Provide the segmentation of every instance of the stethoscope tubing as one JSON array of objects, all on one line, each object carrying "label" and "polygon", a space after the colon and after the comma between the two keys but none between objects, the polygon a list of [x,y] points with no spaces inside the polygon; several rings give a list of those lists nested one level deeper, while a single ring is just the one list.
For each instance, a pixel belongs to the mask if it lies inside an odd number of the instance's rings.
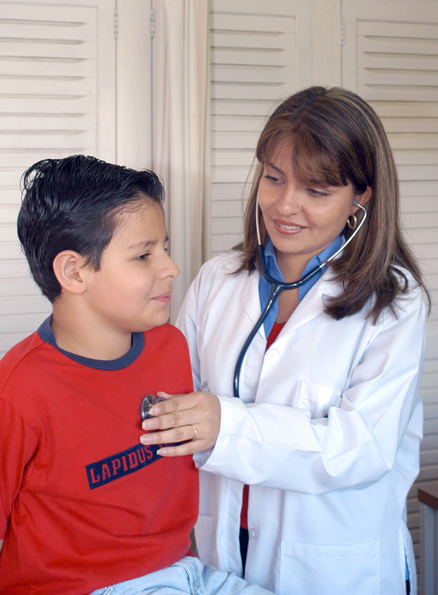
[{"label": "stethoscope tubing", "polygon": [[264,247],[261,242],[258,219],[258,199],[256,202],[256,222],[258,242],[258,247],[257,247],[261,271],[263,276],[270,285],[270,294],[267,302],[261,314],[247,338],[239,354],[235,367],[233,383],[233,393],[236,398],[240,397],[239,387],[240,383],[240,376],[243,362],[249,347],[280,294],[284,290],[289,290],[299,288],[307,282],[332,260],[336,258],[354,238],[366,220],[367,212],[365,208],[355,200],[353,204],[363,210],[364,215],[358,225],[354,232],[342,246],[329,258],[302,278],[296,281],[288,283],[280,281],[271,276],[267,267],[264,251]]}]

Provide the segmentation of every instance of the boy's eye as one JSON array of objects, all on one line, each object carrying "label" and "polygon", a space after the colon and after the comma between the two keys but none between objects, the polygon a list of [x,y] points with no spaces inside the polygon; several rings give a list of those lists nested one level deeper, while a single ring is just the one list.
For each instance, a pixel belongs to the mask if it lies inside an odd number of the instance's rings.
[{"label": "boy's eye", "polygon": [[169,255],[170,249],[170,244],[169,240],[166,240],[164,243],[164,249]]},{"label": "boy's eye", "polygon": [[147,260],[150,255],[149,251],[148,253],[143,254],[138,256],[137,257],[138,260],[145,260],[143,261]]}]

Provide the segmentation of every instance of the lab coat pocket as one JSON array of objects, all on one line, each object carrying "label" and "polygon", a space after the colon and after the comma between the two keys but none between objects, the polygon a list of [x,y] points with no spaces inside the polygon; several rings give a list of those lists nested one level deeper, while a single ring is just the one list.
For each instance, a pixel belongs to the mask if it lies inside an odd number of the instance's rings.
[{"label": "lab coat pocket", "polygon": [[378,539],[361,543],[334,545],[321,545],[283,540],[281,546],[281,562],[279,595],[290,595],[297,588],[297,592],[314,593],[320,595],[338,595],[345,594],[364,595],[378,595],[380,588],[379,570],[380,566],[380,545]]},{"label": "lab coat pocket", "polygon": [[310,412],[310,416],[312,419],[326,417],[330,407],[340,407],[342,392],[334,388],[316,384],[306,381],[301,381],[299,392],[298,408],[305,409]]}]

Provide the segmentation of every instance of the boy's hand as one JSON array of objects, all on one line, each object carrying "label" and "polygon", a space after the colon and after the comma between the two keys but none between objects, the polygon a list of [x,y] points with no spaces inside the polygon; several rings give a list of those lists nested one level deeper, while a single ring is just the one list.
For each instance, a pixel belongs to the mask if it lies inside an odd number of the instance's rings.
[{"label": "boy's hand", "polygon": [[155,444],[184,443],[175,447],[163,447],[157,453],[162,456],[179,456],[192,454],[196,452],[211,449],[215,445],[220,427],[221,410],[219,399],[214,395],[208,392],[195,392],[184,395],[170,395],[158,391],[157,396],[167,399],[154,405],[149,413],[153,416],[142,423],[142,428],[150,433],[140,436],[140,442],[146,445]]}]

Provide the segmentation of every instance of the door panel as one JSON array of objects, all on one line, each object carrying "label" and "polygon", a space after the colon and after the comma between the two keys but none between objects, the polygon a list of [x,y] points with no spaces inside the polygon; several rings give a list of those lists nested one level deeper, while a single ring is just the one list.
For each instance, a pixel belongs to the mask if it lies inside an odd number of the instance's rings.
[{"label": "door panel", "polygon": [[45,2],[0,2],[0,312],[0,356],[11,346],[35,330],[51,310],[49,302],[40,293],[29,276],[27,264],[20,251],[15,229],[20,202],[19,181],[24,170],[38,160],[45,158],[58,158],[77,153],[91,154],[110,161],[116,160],[115,129],[115,66],[114,3],[107,0],[81,0],[80,4],[73,2]]},{"label": "door panel", "polygon": [[409,242],[418,257],[432,296],[433,306],[428,322],[427,352],[421,394],[425,407],[424,439],[422,444],[420,476],[410,493],[408,504],[408,524],[414,539],[415,553],[419,555],[419,524],[417,488],[438,477],[438,314],[436,306],[438,299],[438,124],[438,4],[436,0],[426,1],[374,1],[347,0],[342,3],[345,35],[343,50],[343,85],[358,93],[372,105],[381,118],[387,132],[398,169],[400,185],[402,220]]},{"label": "door panel", "polygon": [[310,85],[312,81],[311,60],[311,3],[302,1],[294,2],[279,0],[266,9],[266,3],[259,0],[250,3],[243,1],[213,0],[211,14],[211,64],[212,154],[212,253],[216,254],[230,248],[241,239],[243,203],[242,196],[254,156],[257,140],[268,115],[275,105],[299,88]]}]

